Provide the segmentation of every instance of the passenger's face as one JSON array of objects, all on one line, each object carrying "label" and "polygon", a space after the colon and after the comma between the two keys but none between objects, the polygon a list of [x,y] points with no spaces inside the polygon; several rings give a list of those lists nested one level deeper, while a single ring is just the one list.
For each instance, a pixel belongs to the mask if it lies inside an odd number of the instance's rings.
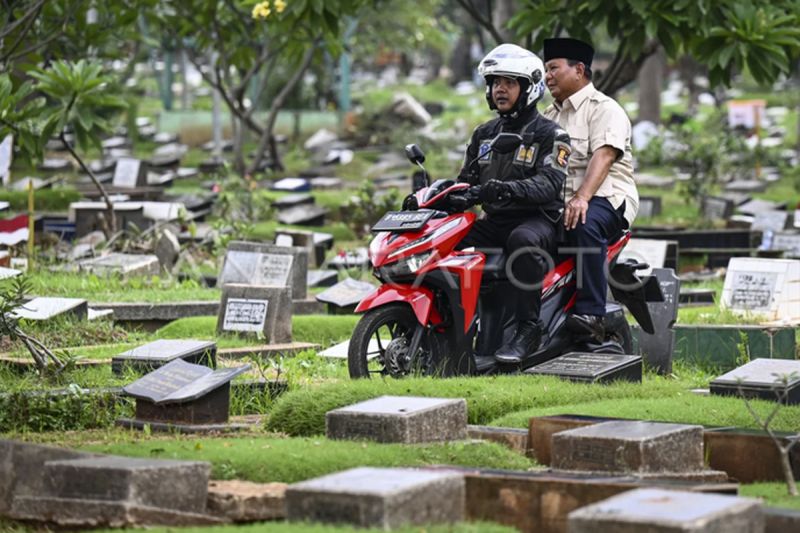
[{"label": "passenger's face", "polygon": [[504,113],[510,111],[515,105],[520,94],[520,87],[519,83],[516,79],[498,76],[493,79],[492,90],[492,97],[496,107],[499,111]]},{"label": "passenger's face", "polygon": [[545,65],[545,82],[553,98],[559,103],[568,98],[582,87],[583,71],[580,62],[571,67],[566,59],[562,58],[548,60]]}]

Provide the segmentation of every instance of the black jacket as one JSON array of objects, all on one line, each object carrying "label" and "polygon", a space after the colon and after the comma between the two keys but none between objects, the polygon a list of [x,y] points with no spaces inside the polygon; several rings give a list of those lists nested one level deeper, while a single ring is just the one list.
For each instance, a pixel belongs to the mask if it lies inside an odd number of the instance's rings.
[{"label": "black jacket", "polygon": [[[457,180],[475,185],[484,184],[491,179],[513,182],[513,199],[482,204],[489,217],[517,217],[542,212],[553,222],[557,220],[563,207],[562,194],[570,152],[570,136],[554,122],[542,116],[534,106],[524,111],[514,118],[497,118],[476,127],[466,152],[464,165]],[[523,145],[512,153],[504,154],[493,152],[469,164],[488,148],[488,143],[500,132],[519,133],[523,138]]]}]

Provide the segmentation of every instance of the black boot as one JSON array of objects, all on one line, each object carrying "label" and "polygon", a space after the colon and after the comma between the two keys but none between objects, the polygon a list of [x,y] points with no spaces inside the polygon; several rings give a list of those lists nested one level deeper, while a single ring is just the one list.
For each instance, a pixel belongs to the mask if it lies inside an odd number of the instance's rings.
[{"label": "black boot", "polygon": [[567,329],[572,332],[580,335],[589,336],[598,343],[602,343],[605,336],[604,317],[595,315],[581,314],[573,314],[568,316],[565,324]]},{"label": "black boot", "polygon": [[537,321],[528,320],[518,323],[517,329],[512,339],[495,352],[495,359],[501,363],[513,364],[520,363],[527,356],[535,352],[539,345],[542,335],[542,329],[541,324]]}]

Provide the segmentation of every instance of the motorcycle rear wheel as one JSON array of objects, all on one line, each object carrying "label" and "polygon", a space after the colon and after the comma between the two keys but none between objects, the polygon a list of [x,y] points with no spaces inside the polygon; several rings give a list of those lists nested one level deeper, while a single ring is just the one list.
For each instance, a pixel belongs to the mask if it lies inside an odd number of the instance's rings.
[{"label": "motorcycle rear wheel", "polygon": [[[370,310],[364,314],[353,331],[348,350],[348,370],[351,378],[369,378],[375,375],[383,376],[402,377],[411,374],[432,374],[432,361],[439,361],[443,350],[437,335],[424,333],[416,354],[406,361],[408,354],[402,352],[403,348],[408,348],[413,335],[419,324],[412,310],[406,303],[392,303]],[[370,346],[371,341],[375,342]]]},{"label": "motorcycle rear wheel", "polygon": [[607,324],[606,329],[605,340],[613,342],[620,345],[623,354],[633,355],[633,344],[631,328],[627,321],[623,318],[616,321],[612,324]]}]

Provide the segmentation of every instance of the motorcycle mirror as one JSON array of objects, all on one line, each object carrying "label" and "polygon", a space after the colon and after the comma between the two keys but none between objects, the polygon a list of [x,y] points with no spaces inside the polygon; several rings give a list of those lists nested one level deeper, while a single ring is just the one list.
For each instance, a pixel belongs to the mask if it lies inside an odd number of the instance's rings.
[{"label": "motorcycle mirror", "polygon": [[405,153],[407,157],[411,162],[419,165],[425,161],[425,156],[422,150],[415,144],[410,144],[405,146]]},{"label": "motorcycle mirror", "polygon": [[[490,142],[490,150],[498,153],[505,154],[510,153],[517,149],[521,145],[523,141],[522,137],[519,134],[503,132],[505,133],[500,133]],[[407,152],[408,148],[406,148]]]}]

